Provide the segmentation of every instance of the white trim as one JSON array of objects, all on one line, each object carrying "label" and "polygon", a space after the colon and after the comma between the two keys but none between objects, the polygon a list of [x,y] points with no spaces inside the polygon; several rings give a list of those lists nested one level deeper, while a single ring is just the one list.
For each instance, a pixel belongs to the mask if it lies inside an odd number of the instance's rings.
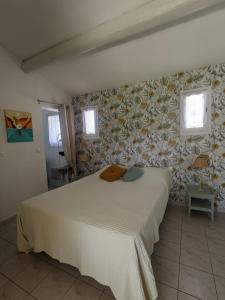
[{"label": "white trim", "polygon": [[[195,135],[206,135],[211,133],[211,88],[207,87],[202,87],[204,88],[198,88],[189,90],[185,90],[181,92],[180,99],[180,135],[182,136]],[[184,127],[185,122],[184,121],[184,104],[185,98],[189,95],[199,94],[201,93],[205,93],[206,97],[206,123],[204,127],[200,128],[193,128],[189,129]]]},{"label": "white trim", "polygon": [[[83,130],[82,128],[83,134],[83,138],[86,139],[95,139],[99,138],[98,121],[98,111],[97,106],[86,106],[81,108],[82,116],[82,122]],[[88,111],[86,110],[94,110],[95,122],[95,134],[87,134],[85,128],[85,122],[84,115],[84,111]]]}]

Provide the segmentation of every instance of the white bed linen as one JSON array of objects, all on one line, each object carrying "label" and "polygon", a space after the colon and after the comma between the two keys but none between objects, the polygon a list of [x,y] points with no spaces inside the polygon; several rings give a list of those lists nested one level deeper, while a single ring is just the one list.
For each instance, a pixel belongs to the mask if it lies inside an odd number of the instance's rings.
[{"label": "white bed linen", "polygon": [[158,296],[150,259],[154,244],[159,238],[158,229],[163,217],[167,203],[171,185],[170,174],[167,169],[155,168],[145,168],[143,177],[133,182],[124,182],[120,180],[110,183],[103,181],[98,177],[101,171],[70,184],[22,202],[18,212],[18,250],[24,252],[32,251],[37,252],[44,251],[61,262],[69,264],[79,268],[81,274],[91,276],[104,285],[110,286],[117,300],[155,300]]}]

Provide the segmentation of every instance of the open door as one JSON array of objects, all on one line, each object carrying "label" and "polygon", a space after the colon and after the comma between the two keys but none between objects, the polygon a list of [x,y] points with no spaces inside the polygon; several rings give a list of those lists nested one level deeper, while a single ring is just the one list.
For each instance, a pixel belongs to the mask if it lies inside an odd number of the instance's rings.
[{"label": "open door", "polygon": [[67,162],[65,158],[62,144],[61,135],[59,116],[59,112],[57,108],[42,107],[42,111],[43,119],[44,141],[45,154],[46,160],[46,164],[48,183],[49,190],[53,189],[68,183],[69,169]]}]

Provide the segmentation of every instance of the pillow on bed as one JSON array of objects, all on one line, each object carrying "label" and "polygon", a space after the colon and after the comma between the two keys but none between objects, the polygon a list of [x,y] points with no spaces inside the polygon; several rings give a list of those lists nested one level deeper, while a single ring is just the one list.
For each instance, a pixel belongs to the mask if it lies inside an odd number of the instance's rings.
[{"label": "pillow on bed", "polygon": [[111,165],[111,166],[107,168],[99,175],[101,179],[106,180],[104,181],[112,182],[116,180],[117,180],[123,176],[126,171],[126,169],[117,165]]},{"label": "pillow on bed", "polygon": [[144,170],[141,169],[137,167],[132,167],[128,169],[125,173],[122,178],[122,180],[126,182],[133,181],[138,179],[144,174]]}]

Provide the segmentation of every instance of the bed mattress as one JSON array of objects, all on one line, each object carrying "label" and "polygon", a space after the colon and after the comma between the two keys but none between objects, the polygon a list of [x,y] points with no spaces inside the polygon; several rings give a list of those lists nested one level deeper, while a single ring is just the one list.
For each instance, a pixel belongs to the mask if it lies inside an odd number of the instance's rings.
[{"label": "bed mattress", "polygon": [[94,174],[57,189],[26,200],[21,203],[18,213],[18,250],[24,252],[39,252],[43,251],[61,262],[69,264],[79,268],[81,274],[91,276],[102,284],[110,286],[117,300],[155,300],[157,296],[157,291],[150,259],[153,249],[154,243],[160,239],[158,229],[164,215],[171,185],[170,171],[164,168],[144,168],[144,174],[139,180],[132,182],[124,182],[120,180],[110,183],[99,178],[100,171]]}]

